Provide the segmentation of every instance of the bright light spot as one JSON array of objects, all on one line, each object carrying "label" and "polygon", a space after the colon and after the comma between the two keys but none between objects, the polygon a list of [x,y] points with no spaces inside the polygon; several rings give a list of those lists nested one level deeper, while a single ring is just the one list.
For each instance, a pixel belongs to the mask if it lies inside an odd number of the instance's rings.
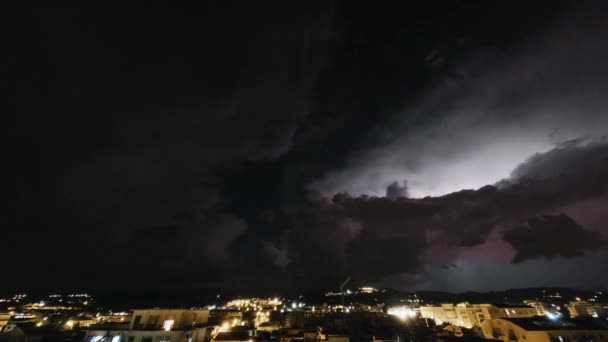
[{"label": "bright light spot", "polygon": [[70,320],[69,319],[66,323],[66,326],[70,328],[72,328],[74,325],[74,321]]},{"label": "bright light spot", "polygon": [[38,327],[42,326],[42,322],[37,322],[39,323],[36,323],[37,328]]},{"label": "bright light spot", "polygon": [[111,340],[111,342],[120,342],[121,338],[121,336],[119,335],[115,335],[117,336],[113,336]]},{"label": "bright light spot", "polygon": [[292,304],[292,308],[295,308],[293,309],[297,308],[297,303],[293,302]]},{"label": "bright light spot", "polygon": [[546,315],[545,313],[546,317],[552,320],[557,320],[558,318],[558,316],[552,313],[546,313]]},{"label": "bright light spot", "polygon": [[401,307],[396,307],[390,308],[387,310],[387,314],[395,316],[401,319],[403,319],[415,317],[415,312],[410,308],[403,306],[399,306]]},{"label": "bright light spot", "polygon": [[163,324],[163,330],[168,331],[170,331],[173,327],[175,321],[173,320],[165,320]]}]

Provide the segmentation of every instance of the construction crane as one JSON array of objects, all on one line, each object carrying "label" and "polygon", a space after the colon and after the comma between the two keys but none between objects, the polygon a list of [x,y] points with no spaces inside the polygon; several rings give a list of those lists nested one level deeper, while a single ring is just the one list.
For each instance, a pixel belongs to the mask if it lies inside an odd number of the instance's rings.
[{"label": "construction crane", "polygon": [[341,303],[343,308],[343,312],[345,311],[344,294],[344,288],[350,280],[351,278],[349,275],[342,284],[341,284],[339,288],[341,295]]}]

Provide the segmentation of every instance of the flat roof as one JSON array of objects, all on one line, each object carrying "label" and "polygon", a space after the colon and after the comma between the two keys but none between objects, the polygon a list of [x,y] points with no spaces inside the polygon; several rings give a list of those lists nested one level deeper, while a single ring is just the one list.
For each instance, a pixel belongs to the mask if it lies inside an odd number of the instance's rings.
[{"label": "flat roof", "polygon": [[608,329],[598,323],[588,319],[583,320],[565,319],[557,319],[553,320],[540,316],[527,318],[501,318],[501,319],[512,322],[514,324],[528,331],[575,330],[602,330],[607,331]]}]

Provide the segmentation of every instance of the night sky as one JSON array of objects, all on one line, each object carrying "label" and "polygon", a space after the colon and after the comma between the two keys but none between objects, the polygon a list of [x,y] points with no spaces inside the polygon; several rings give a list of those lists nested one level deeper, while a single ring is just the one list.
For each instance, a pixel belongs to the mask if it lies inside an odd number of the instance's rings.
[{"label": "night sky", "polygon": [[185,7],[84,2],[78,7],[29,6],[13,10],[14,24],[4,40],[3,75],[6,95],[3,193],[6,201],[0,244],[0,290],[45,289],[188,289],[223,288],[252,291],[332,290],[349,275],[354,284],[367,284],[404,290],[423,289],[457,291],[539,286],[605,287],[608,283],[608,6],[604,1],[434,1],[411,2],[307,1],[204,1]]}]

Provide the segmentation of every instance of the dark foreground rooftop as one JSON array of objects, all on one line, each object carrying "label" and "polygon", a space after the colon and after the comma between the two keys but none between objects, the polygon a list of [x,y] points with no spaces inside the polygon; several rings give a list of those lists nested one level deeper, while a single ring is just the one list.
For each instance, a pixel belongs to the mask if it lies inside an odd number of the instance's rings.
[{"label": "dark foreground rooftop", "polygon": [[594,320],[559,319],[553,320],[543,317],[533,317],[529,318],[502,318],[519,326],[528,331],[562,330],[608,330],[608,327],[605,326]]}]

